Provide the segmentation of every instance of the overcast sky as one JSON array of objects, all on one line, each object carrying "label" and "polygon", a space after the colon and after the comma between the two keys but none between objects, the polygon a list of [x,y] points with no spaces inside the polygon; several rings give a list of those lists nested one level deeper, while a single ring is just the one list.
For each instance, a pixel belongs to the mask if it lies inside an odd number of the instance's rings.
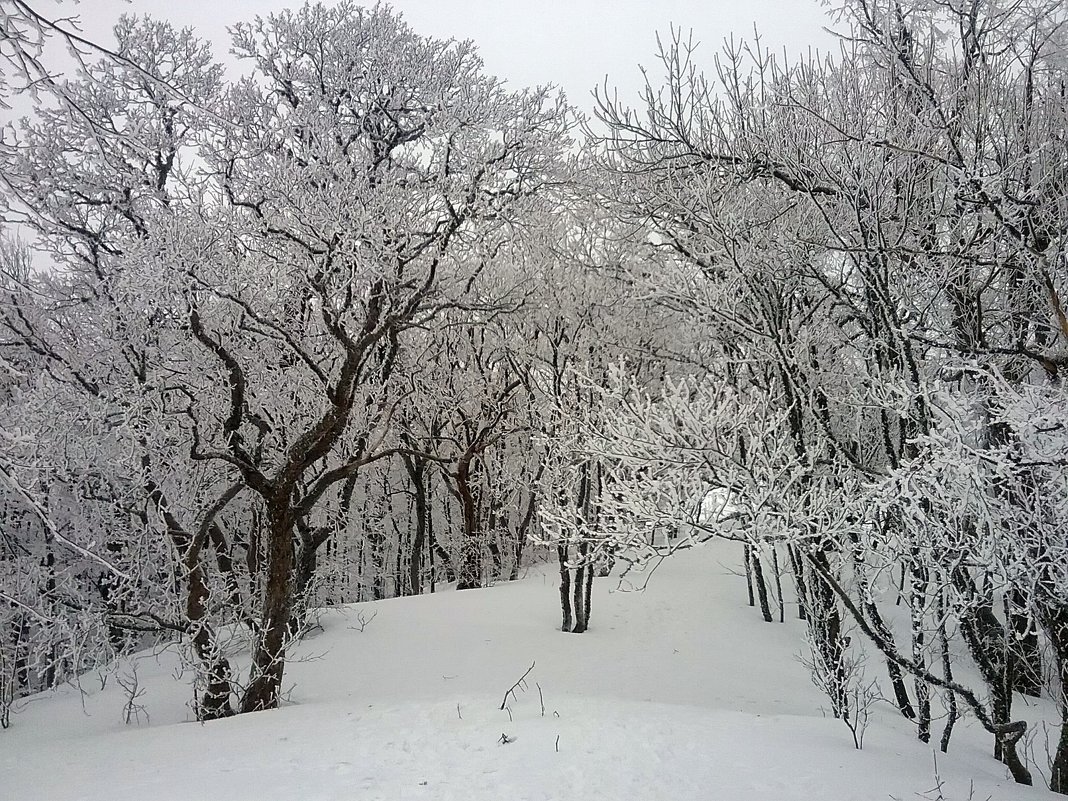
[{"label": "overcast sky", "polygon": [[[832,40],[822,28],[827,22],[820,0],[395,0],[392,4],[418,33],[442,37],[469,38],[476,42],[490,72],[507,81],[514,88],[551,82],[563,88],[574,103],[587,111],[592,107],[588,93],[608,76],[610,85],[619,87],[622,99],[633,102],[641,82],[638,64],[653,66],[657,31],[668,32],[671,23],[693,31],[700,43],[704,63],[711,64],[712,53],[730,33],[751,36],[755,23],[768,46],[801,54],[810,47],[826,49]],[[110,27],[121,13],[150,13],[182,26],[190,26],[216,43],[220,57],[229,49],[226,25],[301,4],[300,0],[83,0],[72,9],[80,16],[86,33],[99,38],[110,38]],[[38,0],[37,7],[47,11],[54,8],[48,0]]]}]

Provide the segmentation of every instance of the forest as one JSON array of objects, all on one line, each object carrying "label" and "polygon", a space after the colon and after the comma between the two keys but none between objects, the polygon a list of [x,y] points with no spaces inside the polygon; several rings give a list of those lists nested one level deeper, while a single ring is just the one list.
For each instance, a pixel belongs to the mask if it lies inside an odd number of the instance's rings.
[{"label": "forest", "polygon": [[[974,721],[1013,780],[1068,794],[1068,11],[1062,0],[834,0],[834,52],[787,57],[752,37],[701,47],[685,29],[662,31],[639,98],[599,88],[592,118],[551,87],[513,90],[486,72],[475,43],[420,36],[391,7],[312,3],[233,26],[229,70],[196,33],[150,17],[123,16],[112,44],[89,41],[37,1],[0,0],[0,101],[32,98],[33,112],[0,130],[0,725],[17,731],[21,701],[139,650],[170,643],[181,652],[190,702],[201,722],[279,707],[289,654],[327,608],[369,600],[480,588],[515,580],[531,565],[551,562],[564,633],[596,628],[592,585],[715,539],[736,543],[754,623],[805,620],[809,669],[833,716],[861,734],[877,680],[920,741],[948,751],[958,720]],[[1024,746],[1039,726],[1052,731],[1040,766]],[[1053,713],[1038,724],[1020,709],[1041,696]],[[75,65],[56,78],[54,57]]]}]

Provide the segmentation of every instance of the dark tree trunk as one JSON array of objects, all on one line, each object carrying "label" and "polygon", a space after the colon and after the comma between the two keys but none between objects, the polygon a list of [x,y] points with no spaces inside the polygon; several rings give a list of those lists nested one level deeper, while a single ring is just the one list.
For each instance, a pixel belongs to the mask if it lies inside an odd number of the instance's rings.
[{"label": "dark tree trunk", "polygon": [[[55,557],[50,538],[46,543],[46,547],[44,564],[46,569],[45,596],[51,604],[56,600],[56,590],[57,586],[55,572]],[[59,657],[54,644],[50,651],[50,656],[42,674],[43,683],[46,688],[52,688],[57,685],[59,677]]]},{"label": "dark tree trunk", "polygon": [[[246,548],[246,566],[253,586],[261,573],[263,565],[261,549],[262,515],[257,508],[253,508],[250,515],[249,538]],[[255,597],[254,586],[250,596]]]},{"label": "dark tree trunk", "polygon": [[306,628],[310,596],[317,565],[317,556],[319,543],[311,532],[301,533],[299,550],[296,556],[296,563],[293,580],[293,606],[289,626],[289,633],[291,637],[296,636]]},{"label": "dark tree trunk", "polygon": [[583,611],[583,631],[588,630],[591,613],[592,592],[592,588],[596,572],[593,563],[587,565],[586,572]]},{"label": "dark tree trunk", "polygon": [[588,610],[585,603],[586,593],[586,578],[588,574],[592,574],[592,565],[587,564],[588,560],[589,546],[587,542],[580,542],[578,549],[578,564],[575,570],[573,589],[573,601],[575,621],[572,629],[572,633],[584,633],[588,627]]},{"label": "dark tree trunk", "polygon": [[382,481],[380,503],[373,518],[364,517],[371,524],[365,528],[371,565],[371,600],[381,600],[387,597],[387,560],[386,549],[388,538],[385,529],[386,521],[393,518],[389,500],[391,496],[387,474],[382,470],[381,477]]},{"label": "dark tree trunk", "polygon": [[1051,762],[1050,789],[1057,793],[1068,794],[1068,607],[1060,605],[1043,610],[1044,626],[1052,646],[1052,651],[1059,679],[1059,708],[1061,719],[1061,729]]},{"label": "dark tree trunk", "polygon": [[586,631],[585,620],[585,612],[583,604],[584,596],[584,581],[586,573],[586,567],[581,563],[575,568],[572,589],[573,594],[574,624],[571,629],[572,633],[583,633]]},{"label": "dark tree trunk", "polygon": [[747,542],[743,547],[743,556],[747,589],[748,606],[755,607],[755,602],[754,586],[752,572],[752,554],[753,546]]},{"label": "dark tree trunk", "polygon": [[471,474],[471,458],[461,459],[453,476],[456,482],[457,493],[461,502],[463,527],[461,543],[460,561],[457,580],[457,590],[481,588],[483,579],[483,543],[479,523],[478,506]]},{"label": "dark tree trunk", "polygon": [[[572,628],[572,633],[584,633],[587,628],[587,617],[584,603],[585,593],[585,579],[587,570],[592,570],[592,565],[587,565],[590,546],[586,539],[580,539],[577,548],[577,554],[573,590],[574,624]],[[582,464],[580,471],[580,478],[576,502],[575,514],[580,532],[582,527],[588,520],[591,483],[590,466],[588,462]]]},{"label": "dark tree trunk", "polygon": [[[971,599],[971,604],[965,606],[960,615],[960,632],[987,686],[990,696],[992,721],[999,726],[1005,726],[1010,722],[1012,702],[1011,664],[1006,646],[1008,634],[995,614],[987,592],[977,590],[974,580],[959,566],[952,572],[951,579],[958,592],[966,599]],[[1006,752],[1006,740],[996,736],[993,755],[1011,768],[1011,762],[1019,760],[1015,752],[1015,740],[1011,744],[1013,751]]]},{"label": "dark tree trunk", "polygon": [[779,622],[784,624],[785,618],[785,601],[782,588],[781,573],[778,556],[777,546],[772,545],[772,563],[776,590]]},{"label": "dark tree trunk", "polygon": [[[849,714],[848,681],[845,662],[845,646],[842,636],[842,620],[834,591],[818,573],[812,572],[810,576],[810,602],[812,607],[809,622],[818,651],[818,658],[822,659],[829,678],[832,712],[836,718],[847,719]],[[831,575],[830,563],[825,551],[817,549],[811,557],[821,571]]]},{"label": "dark tree trunk", "polygon": [[201,720],[212,720],[230,716],[235,713],[231,703],[232,685],[232,675],[230,663],[221,653],[214,632],[206,620],[206,606],[209,593],[199,555],[187,556],[187,592],[186,617],[191,627],[194,648],[204,672],[205,689],[199,703],[198,716]]},{"label": "dark tree trunk", "polygon": [[1029,605],[1023,593],[1015,589],[1006,601],[1006,617],[1011,635],[1009,657],[1012,662],[1013,690],[1032,697],[1041,697],[1043,682],[1043,671],[1038,631],[1029,612]]},{"label": "dark tree trunk", "polygon": [[425,482],[425,468],[422,461],[405,456],[404,462],[412,483],[413,491],[413,501],[415,521],[415,531],[411,548],[411,557],[409,565],[409,587],[412,594],[420,594],[422,590],[422,561],[427,535],[427,498]]},{"label": "dark tree trunk", "polygon": [[210,534],[206,529],[192,537],[164,506],[162,512],[171,539],[181,556],[185,585],[185,616],[194,649],[205,684],[204,693],[198,703],[197,713],[200,720],[218,719],[235,714],[230,699],[233,691],[231,667],[228,660],[223,656],[214,631],[207,619],[207,608],[210,592],[201,554]]},{"label": "dark tree trunk", "polygon": [[294,566],[293,524],[288,507],[288,497],[268,504],[268,539],[265,595],[259,635],[254,651],[251,679],[242,699],[241,711],[246,712],[273,709],[278,707],[280,690],[284,672],[287,633],[292,609],[291,578]]},{"label": "dark tree trunk", "polygon": [[496,538],[491,535],[486,538],[486,549],[489,553],[493,568],[490,580],[491,584],[498,577],[503,576],[503,553],[499,543]]},{"label": "dark tree trunk", "polygon": [[456,581],[458,574],[456,569],[453,565],[451,554],[442,547],[439,543],[435,542],[434,547],[434,551],[441,561],[444,567],[445,579],[447,582]]},{"label": "dark tree trunk", "polygon": [[483,489],[480,496],[489,498],[487,518],[484,538],[492,561],[493,569],[491,581],[504,578],[504,551],[501,546],[500,530],[508,525],[506,518],[502,518],[500,504],[492,487],[487,485]]},{"label": "dark tree trunk", "polygon": [[570,632],[573,624],[573,615],[571,603],[571,577],[568,565],[568,546],[562,542],[557,545],[560,579],[560,595],[562,614],[562,620],[561,631]]},{"label": "dark tree trunk", "polygon": [[[937,612],[939,623],[938,631],[943,675],[947,682],[953,682],[952,660],[946,623],[945,599],[946,591],[944,587],[940,587],[937,599],[938,603]],[[940,750],[947,754],[954,727],[959,716],[956,694],[951,691],[946,691],[945,696],[947,714],[946,721],[940,741]]]},{"label": "dark tree trunk", "polygon": [[[927,569],[921,564],[919,554],[913,554],[911,570],[910,613],[913,650],[913,660],[919,665],[926,666],[924,617],[929,579]],[[920,741],[926,743],[930,741],[931,714],[930,697],[930,689],[927,682],[917,677],[914,686],[917,701],[916,710],[917,736]]]},{"label": "dark tree trunk", "polygon": [[398,522],[394,518],[393,525],[396,536],[397,546],[396,558],[394,566],[394,598],[412,594],[408,589],[410,574],[410,568],[406,567],[405,560],[405,545],[407,544],[407,562],[409,566],[412,560],[410,539],[400,529]]},{"label": "dark tree trunk", "polygon": [[[897,706],[904,717],[912,720],[916,720],[916,713],[908,693],[901,667],[891,659],[887,659],[886,663]],[[870,601],[863,604],[863,608],[871,621],[873,627],[890,646],[896,649],[896,643],[892,632],[886,624],[874,601]]]},{"label": "dark tree trunk", "polygon": [[228,602],[233,610],[242,610],[241,615],[243,620],[247,620],[239,582],[235,572],[231,550],[222,527],[214,522],[209,528],[209,538],[216,557],[216,564],[224,579],[227,591]]},{"label": "dark tree trunk", "polygon": [[431,593],[436,592],[436,575],[435,554],[440,547],[437,543],[435,537],[434,526],[433,507],[431,501],[429,485],[427,488],[427,515],[426,519],[427,531],[427,559],[430,588]]},{"label": "dark tree trunk", "polygon": [[12,697],[18,697],[20,690],[25,692],[29,687],[29,672],[28,651],[26,645],[29,638],[30,628],[25,614],[21,614],[12,619],[12,625],[11,640],[14,657],[13,671],[14,685],[12,692]]},{"label": "dark tree trunk", "polygon": [[764,578],[761,558],[759,552],[755,547],[751,547],[749,553],[752,565],[753,580],[756,590],[757,598],[764,621],[769,623],[773,622],[773,618],[770,607],[767,586]]},{"label": "dark tree trunk", "polygon": [[[892,659],[886,658],[887,669],[898,708],[904,717],[914,721],[917,716],[908,693],[901,666]],[[880,612],[877,604],[873,599],[861,602],[861,607],[871,622],[872,626],[882,639],[896,651],[897,647],[895,638]],[[861,544],[857,535],[853,535],[849,538],[853,548],[854,571],[860,586],[860,591],[863,597],[873,598],[867,575],[867,568],[862,553]]]},{"label": "dark tree trunk", "polygon": [[807,609],[808,589],[805,575],[804,564],[801,555],[798,551],[796,545],[787,545],[788,550],[795,582],[796,591],[798,602],[798,619],[804,621],[808,618]]},{"label": "dark tree trunk", "polygon": [[[513,581],[517,579],[521,568],[526,544],[528,539],[528,533],[533,520],[536,507],[536,496],[533,492],[533,482],[529,492],[529,497],[523,517],[516,532],[514,561],[509,579]],[[539,468],[535,481],[540,477],[543,468]]]}]

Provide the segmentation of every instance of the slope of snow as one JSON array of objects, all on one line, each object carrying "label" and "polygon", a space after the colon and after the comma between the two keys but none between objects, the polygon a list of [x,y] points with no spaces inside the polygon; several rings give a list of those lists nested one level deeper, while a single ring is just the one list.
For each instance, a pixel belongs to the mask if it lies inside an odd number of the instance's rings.
[{"label": "slope of snow", "polygon": [[[827,704],[795,657],[803,651],[802,623],[766,624],[745,604],[744,580],[736,576],[737,546],[719,543],[688,550],[661,565],[643,592],[620,592],[614,579],[600,580],[595,588],[591,631],[581,636],[558,632],[557,592],[552,571],[482,591],[452,592],[359,605],[323,613],[323,631],[305,641],[286,673],[290,702],[280,710],[204,724],[192,722],[186,680],[175,681],[179,662],[171,651],[142,657],[136,665],[148,722],[123,724],[124,691],[86,676],[80,686],[32,699],[0,736],[0,800],[9,801],[244,799],[462,799],[466,801],[536,799],[722,799],[726,801],[826,801],[937,798],[933,751],[916,741],[910,725],[885,704],[877,709],[862,751],[855,751],[847,728],[823,713]],[[1042,799],[1058,796],[1014,785],[988,753],[989,737],[964,720],[948,755],[937,755],[944,801]],[[525,686],[500,710],[502,695],[534,663]],[[376,617],[361,631],[360,615]]]}]

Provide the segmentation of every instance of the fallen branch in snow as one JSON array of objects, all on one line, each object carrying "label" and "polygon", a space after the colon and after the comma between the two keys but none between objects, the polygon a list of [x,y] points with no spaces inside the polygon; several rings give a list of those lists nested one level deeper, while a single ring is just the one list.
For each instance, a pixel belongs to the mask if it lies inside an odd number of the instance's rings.
[{"label": "fallen branch in snow", "polygon": [[366,628],[377,616],[379,610],[375,610],[369,617],[362,610],[357,613],[357,625],[349,626],[349,630],[357,630],[362,633]]},{"label": "fallen branch in snow", "polygon": [[526,678],[533,669],[537,661],[531,663],[531,665],[518,680],[505,693],[502,700],[502,703],[499,709],[503,711],[506,707],[509,694],[515,699],[515,690],[523,685]]}]

